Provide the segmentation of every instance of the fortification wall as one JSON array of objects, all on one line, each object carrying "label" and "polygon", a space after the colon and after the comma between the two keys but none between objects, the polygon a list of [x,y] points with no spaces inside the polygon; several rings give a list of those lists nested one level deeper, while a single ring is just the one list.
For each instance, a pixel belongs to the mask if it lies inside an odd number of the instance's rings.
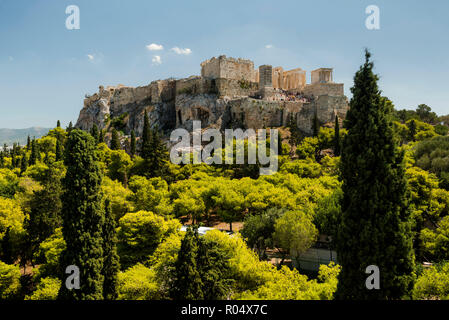
[{"label": "fortification wall", "polygon": [[252,82],[256,82],[257,74],[254,68],[254,63],[250,60],[242,59],[228,58],[224,55],[217,57],[219,58],[214,57],[201,63],[201,76],[214,79],[221,78],[239,80],[243,79],[244,80]]},{"label": "fortification wall", "polygon": [[225,79],[221,78],[219,79],[215,79],[215,82],[217,90],[218,97],[225,97],[225,96],[233,98],[234,97],[245,97],[255,95],[258,90],[258,83],[254,82],[251,82],[247,80],[241,80]]},{"label": "fortification wall", "polygon": [[312,84],[309,84],[304,87],[301,91],[306,95],[320,96],[322,95],[339,96],[343,96],[344,94],[344,84],[340,83],[316,83]]}]

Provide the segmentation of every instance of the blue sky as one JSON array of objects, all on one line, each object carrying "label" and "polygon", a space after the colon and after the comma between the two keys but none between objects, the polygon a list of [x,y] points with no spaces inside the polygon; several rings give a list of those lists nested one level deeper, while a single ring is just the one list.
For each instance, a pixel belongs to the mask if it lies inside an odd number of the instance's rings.
[{"label": "blue sky", "polygon": [[[220,54],[252,59],[256,65],[271,64],[286,69],[300,67],[308,71],[321,67],[334,67],[334,82],[343,82],[348,96],[354,73],[363,61],[363,48],[367,47],[372,51],[377,73],[381,76],[380,87],[398,108],[414,109],[419,103],[426,103],[440,114],[449,114],[449,18],[449,0],[420,1],[340,0],[289,1],[197,0],[180,1],[100,0],[90,1],[34,0],[0,0],[0,127],[23,128],[34,126],[53,127],[59,118],[65,127],[69,121],[76,122],[85,94],[97,92],[99,85],[112,85],[123,84],[133,86],[145,85],[154,80],[175,77],[179,78],[200,74],[200,61]],[[380,30],[368,30],[365,26],[365,8],[372,3],[380,8]],[[80,10],[80,30],[66,30],[65,23],[67,16],[65,10],[68,5],[77,5]],[[163,46],[163,50],[151,51],[146,47],[153,43]],[[189,54],[177,54],[173,47],[190,50]],[[159,55],[161,63],[152,62]]]}]

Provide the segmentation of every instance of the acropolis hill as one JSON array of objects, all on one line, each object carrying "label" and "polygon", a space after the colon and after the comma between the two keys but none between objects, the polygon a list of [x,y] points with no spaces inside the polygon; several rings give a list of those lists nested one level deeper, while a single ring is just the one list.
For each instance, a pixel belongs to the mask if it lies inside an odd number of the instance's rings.
[{"label": "acropolis hill", "polygon": [[307,72],[299,68],[287,71],[280,67],[273,67],[269,65],[262,65],[256,70],[253,62],[249,60],[229,58],[223,55],[218,58],[214,57],[201,63],[201,76],[193,76],[183,79],[171,79],[153,81],[149,85],[138,87],[117,86],[99,87],[99,92],[85,98],[76,127],[88,130],[95,124],[101,129],[106,127],[112,122],[127,134],[134,130],[138,136],[142,133],[144,111],[148,112],[151,124],[158,127],[166,133],[175,128],[182,127],[192,131],[192,120],[200,120],[203,128],[214,127],[219,129],[232,128],[253,129],[285,126],[291,118],[304,133],[311,134],[315,114],[321,124],[333,123],[336,115],[343,120],[348,109],[348,101],[344,93],[343,83],[333,83],[333,68],[320,68],[310,72],[311,83],[306,82]]}]

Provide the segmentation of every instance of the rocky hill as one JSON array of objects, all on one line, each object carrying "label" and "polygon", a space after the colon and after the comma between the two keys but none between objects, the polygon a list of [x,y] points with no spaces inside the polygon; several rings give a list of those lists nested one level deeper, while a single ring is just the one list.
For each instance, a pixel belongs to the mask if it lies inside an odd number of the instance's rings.
[{"label": "rocky hill", "polygon": [[246,77],[248,70],[246,59],[244,72],[239,64],[242,60],[230,60],[225,58],[226,65],[217,65],[218,70],[212,70],[210,65],[202,64],[202,75],[179,80],[171,79],[154,81],[148,85],[139,87],[129,87],[122,85],[104,88],[100,85],[98,93],[86,97],[76,127],[88,130],[95,124],[101,129],[114,127],[128,136],[133,129],[138,136],[142,133],[144,112],[148,113],[151,125],[156,126],[166,134],[172,130],[180,127],[191,130],[193,120],[200,120],[203,128],[214,127],[219,129],[232,128],[253,129],[286,126],[289,121],[293,120],[301,131],[311,135],[315,115],[321,124],[333,123],[336,115],[343,120],[348,109],[348,101],[343,92],[343,84],[333,83],[330,69],[319,69],[312,72],[312,81],[317,73],[315,83],[307,84],[298,82],[297,87],[287,89],[273,86],[271,75],[278,77],[276,81],[282,86],[286,81],[279,80],[279,75],[269,67],[263,66],[264,78],[250,70],[250,76]]}]

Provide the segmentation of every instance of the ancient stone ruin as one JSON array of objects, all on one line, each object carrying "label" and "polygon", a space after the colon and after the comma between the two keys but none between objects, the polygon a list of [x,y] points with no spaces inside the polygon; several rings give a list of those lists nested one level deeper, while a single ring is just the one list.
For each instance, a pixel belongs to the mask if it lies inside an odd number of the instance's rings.
[{"label": "ancient stone ruin", "polygon": [[183,79],[170,79],[154,81],[148,85],[139,87],[129,87],[122,85],[105,87],[100,86],[99,92],[85,98],[76,127],[88,130],[95,124],[101,129],[112,123],[128,135],[133,130],[138,134],[142,133],[144,112],[149,114],[151,125],[156,126],[166,133],[178,127],[182,127],[191,130],[193,120],[200,120],[203,128],[214,127],[219,129],[232,128],[253,129],[286,126],[292,118],[300,130],[306,134],[311,134],[315,115],[321,124],[333,124],[336,115],[343,120],[348,109],[348,101],[344,93],[343,83],[333,83],[333,68],[321,68],[311,71],[309,84],[306,80],[307,72],[299,68],[286,71],[281,67],[273,67],[269,65],[262,65],[256,70],[252,61],[243,59],[228,58],[223,55],[218,58],[214,57],[201,63],[201,76],[193,76]]}]

